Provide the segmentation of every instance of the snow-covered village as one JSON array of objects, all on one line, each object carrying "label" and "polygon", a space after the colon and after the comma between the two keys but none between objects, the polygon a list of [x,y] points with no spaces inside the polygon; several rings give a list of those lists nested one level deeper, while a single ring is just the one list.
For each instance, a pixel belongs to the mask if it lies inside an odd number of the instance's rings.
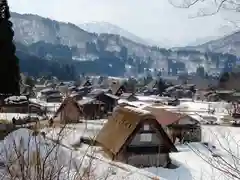
[{"label": "snow-covered village", "polygon": [[[4,173],[14,158],[21,163],[27,164],[22,166],[40,166],[47,169],[45,174],[40,173],[32,169],[29,176],[52,176],[64,179],[119,179],[164,179],[168,180],[179,179],[185,180],[192,179],[238,179],[239,153],[239,132],[240,124],[238,120],[239,116],[236,92],[230,91],[213,91],[206,89],[196,89],[194,84],[171,85],[163,91],[166,96],[159,94],[159,81],[154,80],[140,90],[132,92],[123,79],[108,77],[100,83],[93,83],[100,77],[91,77],[78,86],[74,85],[74,82],[60,82],[56,85],[56,80],[48,81],[41,85],[35,85],[33,92],[20,96],[11,96],[5,99],[0,112],[2,137],[1,146],[1,157],[2,169],[4,176],[9,173],[15,176],[19,176],[22,170],[12,169]],[[17,160],[20,152],[24,159]],[[53,175],[50,171],[54,171]]]},{"label": "snow-covered village", "polygon": [[[212,4],[203,0],[149,1],[133,0],[129,1],[119,0],[110,1],[100,0],[93,2],[81,0],[58,1],[36,0],[0,0],[0,179],[5,180],[178,180],[240,180],[240,66],[240,31],[236,13],[239,14],[239,0],[212,0]],[[195,11],[197,18],[189,15]]]}]

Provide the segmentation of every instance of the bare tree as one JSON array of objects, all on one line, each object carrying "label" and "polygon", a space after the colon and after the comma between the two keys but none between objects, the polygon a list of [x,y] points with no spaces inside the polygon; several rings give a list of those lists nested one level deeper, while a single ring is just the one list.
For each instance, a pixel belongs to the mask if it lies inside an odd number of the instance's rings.
[{"label": "bare tree", "polygon": [[174,6],[180,8],[192,8],[196,7],[198,10],[197,16],[206,16],[213,15],[221,11],[225,11],[240,12],[240,1],[238,0],[169,0],[170,3]]},{"label": "bare tree", "polygon": [[214,141],[214,145],[211,143],[203,143],[205,147],[209,150],[208,151],[204,151],[200,149],[196,148],[190,144],[188,144],[188,147],[198,156],[213,169],[213,170],[218,171],[222,174],[225,179],[232,180],[239,180],[240,178],[240,166],[239,145],[239,141],[236,140],[234,136],[231,132],[224,129],[221,131],[217,129],[213,129],[215,130],[210,130],[209,132],[211,136]]},{"label": "bare tree", "polygon": [[62,141],[72,130],[67,130],[67,126],[64,125],[58,128],[57,134],[50,136],[46,136],[47,132],[43,133],[35,130],[34,131],[26,129],[20,129],[8,135],[0,145],[0,179],[17,180],[54,180],[68,179],[69,180],[84,180],[107,179],[113,174],[107,170],[100,174],[96,174],[95,170],[96,164],[96,159],[94,156],[96,152],[94,149],[84,149],[80,157],[74,149],[63,144]]}]

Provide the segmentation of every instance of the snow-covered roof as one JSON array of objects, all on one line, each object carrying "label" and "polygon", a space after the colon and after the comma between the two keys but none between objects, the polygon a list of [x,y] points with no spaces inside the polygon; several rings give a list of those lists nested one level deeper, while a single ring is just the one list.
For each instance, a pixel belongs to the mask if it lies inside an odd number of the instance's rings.
[{"label": "snow-covered roof", "polygon": [[26,96],[11,96],[9,97],[4,100],[6,102],[4,103],[11,104],[19,104],[26,103],[28,101]]}]

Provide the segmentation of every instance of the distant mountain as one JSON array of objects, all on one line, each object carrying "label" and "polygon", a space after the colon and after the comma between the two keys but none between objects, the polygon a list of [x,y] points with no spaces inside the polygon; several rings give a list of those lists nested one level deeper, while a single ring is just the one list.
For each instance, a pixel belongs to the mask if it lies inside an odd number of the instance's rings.
[{"label": "distant mountain", "polygon": [[86,31],[93,33],[102,34],[114,34],[122,36],[127,38],[138,43],[144,44],[147,45],[153,45],[152,43],[146,40],[135,35],[124,29],[119,27],[119,26],[106,22],[91,22],[87,23],[79,24],[80,25],[78,26]]},{"label": "distant mountain", "polygon": [[[194,50],[174,50],[157,47],[135,41],[122,35],[119,35],[121,31],[116,34],[103,33],[99,34],[89,32],[71,23],[65,23],[41,17],[37,15],[25,14],[11,13],[12,17],[13,27],[15,34],[14,40],[17,44],[17,50],[23,54],[22,59],[27,58],[29,63],[32,57],[40,59],[37,62],[44,60],[44,64],[42,65],[42,69],[46,66],[49,73],[54,72],[60,76],[62,73],[58,71],[63,66],[67,65],[63,72],[67,72],[70,71],[68,65],[74,65],[77,74],[82,73],[102,74],[116,76],[121,76],[126,73],[129,75],[136,75],[147,72],[152,72],[156,74],[159,70],[171,71],[173,75],[180,71],[195,72],[199,65],[204,66],[208,72],[211,68],[215,68],[218,71],[223,68],[225,62],[229,56],[215,53],[204,53]],[[60,68],[55,69],[56,66],[48,65],[47,64],[53,61],[58,63]],[[28,70],[31,71],[31,65],[28,63]],[[22,63],[22,68],[24,69],[24,63]]]},{"label": "distant mountain", "polygon": [[76,46],[80,48],[85,48],[85,43],[97,38],[97,36],[93,34],[87,32],[75,25],[70,23],[64,23],[52,20],[48,18],[44,18],[37,15],[27,14],[20,14],[11,12],[11,19],[15,33],[14,37],[16,41],[22,42],[24,44],[30,44],[35,43],[39,41],[44,41],[48,43],[57,44],[63,44],[69,46]]},{"label": "distant mountain", "polygon": [[212,40],[208,42],[204,43],[200,45],[194,46],[189,46],[182,49],[184,49],[195,50],[205,52],[210,52],[223,53],[227,53],[232,54],[238,56],[240,56],[240,31],[233,33],[217,39],[216,40]]},{"label": "distant mountain", "polygon": [[[105,22],[90,22],[88,23],[79,24],[79,27],[85,30],[86,31],[93,33],[102,34],[114,34],[122,36],[127,38],[133,41],[138,43],[147,45],[152,46],[158,46],[164,48],[168,48],[172,46],[166,45],[168,44],[161,41],[157,41],[150,39],[146,38],[142,38],[118,26],[111,23]],[[165,40],[163,41],[167,42],[169,41]]]},{"label": "distant mountain", "polygon": [[198,38],[188,44],[187,46],[196,46],[201,45],[210,41],[216,40],[222,37],[216,36],[209,36],[211,37]]}]

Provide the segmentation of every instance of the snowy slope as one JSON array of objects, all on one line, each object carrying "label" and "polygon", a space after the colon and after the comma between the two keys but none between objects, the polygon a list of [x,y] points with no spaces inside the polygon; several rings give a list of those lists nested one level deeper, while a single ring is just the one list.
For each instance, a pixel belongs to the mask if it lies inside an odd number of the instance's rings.
[{"label": "snowy slope", "polygon": [[[152,180],[150,179],[159,180],[165,180],[165,179],[143,170],[135,168],[131,166],[111,161],[97,154],[90,147],[82,148],[82,151],[70,149],[70,148],[60,144],[57,145],[49,140],[40,135],[32,136],[32,131],[27,129],[20,129],[9,134],[4,140],[0,142],[0,153],[1,151],[0,159],[1,165],[0,172],[0,176],[3,180],[7,179],[11,179],[14,173],[22,177],[20,167],[25,167],[18,164],[24,159],[26,164],[25,168],[32,168],[29,173],[27,170],[25,176],[30,175],[29,179],[38,179],[40,174],[35,174],[38,173],[36,166],[33,164],[36,160],[36,153],[38,153],[40,158],[40,163],[43,162],[46,168],[45,173],[46,177],[42,179],[74,180],[85,179],[101,180],[99,179],[114,180],[124,179],[129,180]],[[15,167],[10,168],[11,175],[6,167],[3,164]],[[22,158],[16,159],[19,155],[23,155]],[[68,137],[70,141],[71,136]],[[53,174],[53,177],[49,176]]]},{"label": "snowy slope", "polygon": [[115,34],[122,36],[123,36],[133,41],[143,44],[149,44],[150,46],[149,42],[137,36],[132,33],[128,32],[128,31],[121,28],[116,25],[106,22],[91,22],[87,23],[79,24],[80,25],[78,26],[86,31],[93,33],[102,34],[100,33]]},{"label": "snowy slope", "polygon": [[[217,39],[206,42],[200,45],[194,46],[190,46],[184,48],[190,50],[195,50],[212,52],[223,53],[227,53],[235,55],[240,56],[240,33],[239,31],[232,34],[224,36],[225,37],[217,38]],[[183,47],[182,49],[184,49]]]}]

